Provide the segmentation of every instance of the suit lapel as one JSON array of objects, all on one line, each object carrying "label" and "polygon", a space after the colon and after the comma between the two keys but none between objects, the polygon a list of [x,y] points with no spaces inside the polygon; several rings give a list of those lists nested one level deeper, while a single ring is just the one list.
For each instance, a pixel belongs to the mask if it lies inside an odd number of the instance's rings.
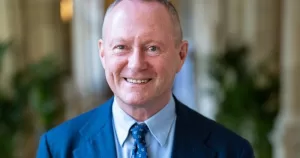
[{"label": "suit lapel", "polygon": [[[208,127],[209,127],[203,119],[203,122],[198,122],[199,119],[195,120],[193,117],[198,115],[197,114],[187,107],[181,103],[174,97],[175,98],[176,108],[176,112],[177,116],[176,123],[174,139],[172,154],[172,158],[187,158],[185,157],[192,158],[213,158],[216,156],[216,152],[214,151],[205,144],[206,141],[209,137],[210,131]],[[197,127],[193,125],[193,123],[198,125],[202,123],[202,127]],[[192,122],[196,120],[197,122]]]},{"label": "suit lapel", "polygon": [[87,158],[85,157],[94,158],[116,158],[116,149],[115,144],[113,127],[112,120],[112,112],[111,108],[112,106],[113,98],[111,98],[111,99],[99,107],[93,113],[90,120],[87,123],[80,131],[81,136],[85,138],[85,142],[81,143],[81,146],[75,150],[74,155],[78,158]]},{"label": "suit lapel", "polygon": [[112,126],[107,124],[103,127],[101,132],[92,140],[92,147],[95,154],[95,157],[100,158],[116,158],[115,142],[114,137],[113,130]]}]

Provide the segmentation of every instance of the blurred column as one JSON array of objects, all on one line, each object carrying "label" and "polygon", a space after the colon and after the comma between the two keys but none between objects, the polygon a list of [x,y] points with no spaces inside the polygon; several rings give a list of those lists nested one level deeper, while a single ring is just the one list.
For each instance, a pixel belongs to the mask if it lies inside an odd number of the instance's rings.
[{"label": "blurred column", "polygon": [[[13,39],[12,34],[13,30],[11,28],[11,24],[10,22],[13,17],[12,17],[9,6],[9,0],[1,0],[0,3],[0,23],[1,21],[0,30],[0,42],[1,44],[6,43]],[[15,69],[14,62],[14,56],[11,51],[12,49],[10,48],[3,57],[2,62],[0,67],[2,68],[0,71],[0,90],[2,90],[6,92],[6,95],[11,89],[10,84],[12,75],[13,75]]]},{"label": "blurred column", "polygon": [[230,42],[234,44],[241,44],[245,45],[250,48],[251,52],[251,61],[255,67],[257,63],[271,56],[278,56],[280,39],[280,0],[263,0],[265,1],[257,0],[246,1],[236,0],[228,0],[227,7],[227,37]]},{"label": "blurred column", "polygon": [[278,117],[276,128],[274,133],[273,138],[275,145],[274,154],[275,158],[300,158],[300,41],[300,17],[299,19],[300,11],[300,0],[286,0],[282,1],[283,5],[282,20],[282,33],[281,66],[281,105],[280,114]]},{"label": "blurred column", "polygon": [[9,24],[9,20],[10,18],[8,14],[9,14],[8,1],[10,0],[1,0],[0,3],[0,14],[1,12],[0,17],[1,22],[0,29],[0,41],[8,39],[10,35],[11,30],[8,28],[10,28]]},{"label": "blurred column", "polygon": [[82,110],[88,109],[92,106],[96,106],[101,100],[105,99],[108,90],[103,69],[98,55],[98,41],[101,37],[102,25],[104,14],[105,8],[104,10],[105,5],[103,0],[74,0],[74,6],[73,29],[73,44],[73,56],[72,54],[73,62],[73,72],[75,85],[78,89],[82,98]]},{"label": "blurred column", "polygon": [[35,62],[48,55],[53,54],[57,56],[59,60],[63,60],[65,52],[65,43],[64,39],[65,31],[60,18],[60,14],[59,1],[47,0],[28,0],[24,1],[19,1],[23,9],[22,15],[23,19],[21,19],[23,26],[23,32],[24,36],[23,42],[25,43],[24,52],[26,53],[25,60],[29,63]]},{"label": "blurred column", "polygon": [[[241,37],[247,46],[250,47],[251,53],[251,61],[252,65],[256,66],[260,62],[267,59],[270,60],[272,59],[270,58],[277,59],[279,53],[280,45],[280,0],[252,0],[250,1],[243,1],[243,11],[242,23],[242,28]],[[279,61],[275,60],[275,66],[278,67],[278,62]]]},{"label": "blurred column", "polygon": [[224,22],[224,12],[225,10],[224,5],[225,1],[221,0],[192,0],[190,8],[191,9],[192,27],[191,29],[193,34],[192,35],[193,45],[195,50],[196,64],[196,70],[197,93],[196,95],[198,107],[198,111],[204,115],[210,118],[214,119],[215,115],[217,111],[217,107],[215,101],[210,92],[213,86],[213,84],[209,74],[208,73],[209,63],[208,59],[211,54],[221,51],[224,45],[224,39],[223,28],[225,27]]},{"label": "blurred column", "polygon": [[226,36],[231,39],[238,41],[241,39],[241,35],[243,26],[242,27],[243,13],[243,5],[245,1],[239,0],[228,0],[226,4],[225,4],[227,9],[225,13],[227,16],[226,28],[227,34]]}]

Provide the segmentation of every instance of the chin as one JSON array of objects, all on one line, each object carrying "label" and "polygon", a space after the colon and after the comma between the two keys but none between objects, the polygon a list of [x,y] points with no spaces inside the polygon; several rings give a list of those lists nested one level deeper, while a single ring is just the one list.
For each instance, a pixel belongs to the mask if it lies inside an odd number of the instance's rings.
[{"label": "chin", "polygon": [[143,94],[142,96],[141,93],[128,93],[125,95],[120,96],[120,98],[125,104],[135,106],[142,106],[148,103],[151,99],[150,99],[151,97],[147,95]]}]

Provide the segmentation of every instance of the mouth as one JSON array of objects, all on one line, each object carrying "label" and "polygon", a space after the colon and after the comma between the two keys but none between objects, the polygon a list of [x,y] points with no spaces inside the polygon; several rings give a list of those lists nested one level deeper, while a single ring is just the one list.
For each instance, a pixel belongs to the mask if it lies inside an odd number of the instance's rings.
[{"label": "mouth", "polygon": [[128,78],[124,78],[126,82],[134,84],[145,84],[151,81],[153,79],[138,79]]}]

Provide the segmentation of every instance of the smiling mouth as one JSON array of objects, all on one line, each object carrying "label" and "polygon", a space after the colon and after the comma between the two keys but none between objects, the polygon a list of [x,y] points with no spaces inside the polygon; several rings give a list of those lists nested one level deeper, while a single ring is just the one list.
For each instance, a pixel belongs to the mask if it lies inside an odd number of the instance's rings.
[{"label": "smiling mouth", "polygon": [[150,81],[152,80],[150,79],[136,79],[128,78],[124,78],[126,82],[134,84],[145,84],[149,82]]}]

